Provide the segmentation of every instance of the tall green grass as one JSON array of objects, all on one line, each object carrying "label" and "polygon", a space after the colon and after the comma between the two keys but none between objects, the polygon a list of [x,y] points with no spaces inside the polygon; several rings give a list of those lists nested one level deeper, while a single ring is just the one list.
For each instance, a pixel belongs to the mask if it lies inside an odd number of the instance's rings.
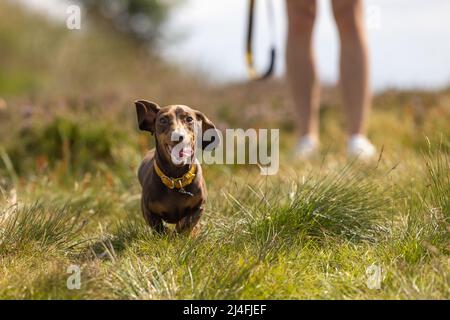
[{"label": "tall green grass", "polygon": [[21,250],[28,245],[35,243],[43,247],[52,247],[62,251],[70,252],[81,240],[81,230],[84,224],[80,219],[79,209],[75,209],[68,206],[62,207],[47,207],[41,204],[23,206],[15,205],[3,207],[0,216],[0,253],[5,254],[9,252],[13,252],[20,253]]}]

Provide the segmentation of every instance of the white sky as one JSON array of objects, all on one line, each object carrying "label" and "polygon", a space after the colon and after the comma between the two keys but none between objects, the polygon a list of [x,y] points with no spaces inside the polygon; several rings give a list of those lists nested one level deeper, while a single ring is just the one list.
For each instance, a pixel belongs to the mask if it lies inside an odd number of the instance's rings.
[{"label": "white sky", "polygon": [[72,4],[74,1],[66,0],[12,0],[15,1],[20,2],[25,4],[34,10],[47,14],[56,19],[64,21],[65,19],[66,12],[68,5]]}]

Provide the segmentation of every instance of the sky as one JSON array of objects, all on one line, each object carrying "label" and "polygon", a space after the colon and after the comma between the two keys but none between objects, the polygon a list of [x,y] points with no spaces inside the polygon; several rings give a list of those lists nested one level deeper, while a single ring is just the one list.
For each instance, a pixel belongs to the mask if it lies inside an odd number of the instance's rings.
[{"label": "sky", "polygon": [[[450,9],[450,0],[365,0],[365,8],[371,59],[371,80],[375,90],[382,90],[388,88],[418,88],[433,89],[448,86],[450,82],[450,20],[448,16]],[[213,81],[223,82],[247,80],[244,54],[247,12],[247,0],[183,0],[171,14],[165,32],[162,53],[169,60],[183,65],[190,69],[201,72]],[[314,40],[320,77],[326,83],[335,83],[338,78],[338,67],[339,45],[329,0],[319,0],[319,12],[316,24]],[[284,50],[286,31],[286,20],[284,0],[257,0],[255,46],[256,64],[262,69],[268,62],[270,35],[267,23],[266,3],[272,1],[275,12],[276,24],[275,29],[278,52],[277,73],[280,77],[284,72]],[[18,0],[38,10],[47,13],[52,17],[64,21],[68,2],[64,0]]]}]

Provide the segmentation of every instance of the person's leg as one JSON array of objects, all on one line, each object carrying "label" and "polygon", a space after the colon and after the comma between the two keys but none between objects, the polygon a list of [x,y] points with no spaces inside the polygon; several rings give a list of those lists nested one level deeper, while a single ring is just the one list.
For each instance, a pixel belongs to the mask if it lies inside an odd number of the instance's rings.
[{"label": "person's leg", "polygon": [[349,140],[349,154],[354,155],[360,153],[362,157],[370,157],[375,153],[375,149],[365,137],[367,119],[371,105],[371,96],[369,80],[369,71],[368,50],[364,23],[363,0],[333,0],[333,11],[340,37],[341,48],[340,59],[340,77],[348,126]]},{"label": "person's leg", "polygon": [[[318,118],[320,89],[316,72],[312,38],[313,30],[317,8],[316,0],[286,0],[287,13],[288,17],[288,33],[286,53],[286,65],[288,80],[295,104],[298,111],[299,118],[298,122],[301,136],[314,140],[313,144],[317,145],[318,137]],[[311,145],[311,150],[304,150],[307,152],[316,150],[316,146]]]},{"label": "person's leg", "polygon": [[341,48],[340,59],[340,71],[344,102],[348,121],[348,130],[350,135],[357,134],[365,134],[366,128],[366,121],[370,106],[371,96],[369,86],[369,77],[368,54],[366,36],[364,28],[363,5],[361,0],[333,0],[333,10],[340,37]]}]

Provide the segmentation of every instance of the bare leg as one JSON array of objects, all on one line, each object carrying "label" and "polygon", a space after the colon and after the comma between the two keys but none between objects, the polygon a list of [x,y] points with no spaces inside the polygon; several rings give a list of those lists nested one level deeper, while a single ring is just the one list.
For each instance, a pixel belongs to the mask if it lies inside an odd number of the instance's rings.
[{"label": "bare leg", "polygon": [[316,0],[286,0],[288,20],[288,35],[286,53],[286,64],[288,80],[299,115],[299,128],[301,136],[311,136],[318,139],[318,119],[320,88],[316,71],[312,38],[314,23],[317,9]]},{"label": "bare leg", "polygon": [[366,36],[364,28],[364,17],[362,0],[333,0],[333,11],[340,37],[341,48],[340,65],[341,82],[348,126],[348,131],[350,136],[358,134],[365,135],[367,118],[370,110],[371,96],[369,85],[369,75],[368,52]]}]

